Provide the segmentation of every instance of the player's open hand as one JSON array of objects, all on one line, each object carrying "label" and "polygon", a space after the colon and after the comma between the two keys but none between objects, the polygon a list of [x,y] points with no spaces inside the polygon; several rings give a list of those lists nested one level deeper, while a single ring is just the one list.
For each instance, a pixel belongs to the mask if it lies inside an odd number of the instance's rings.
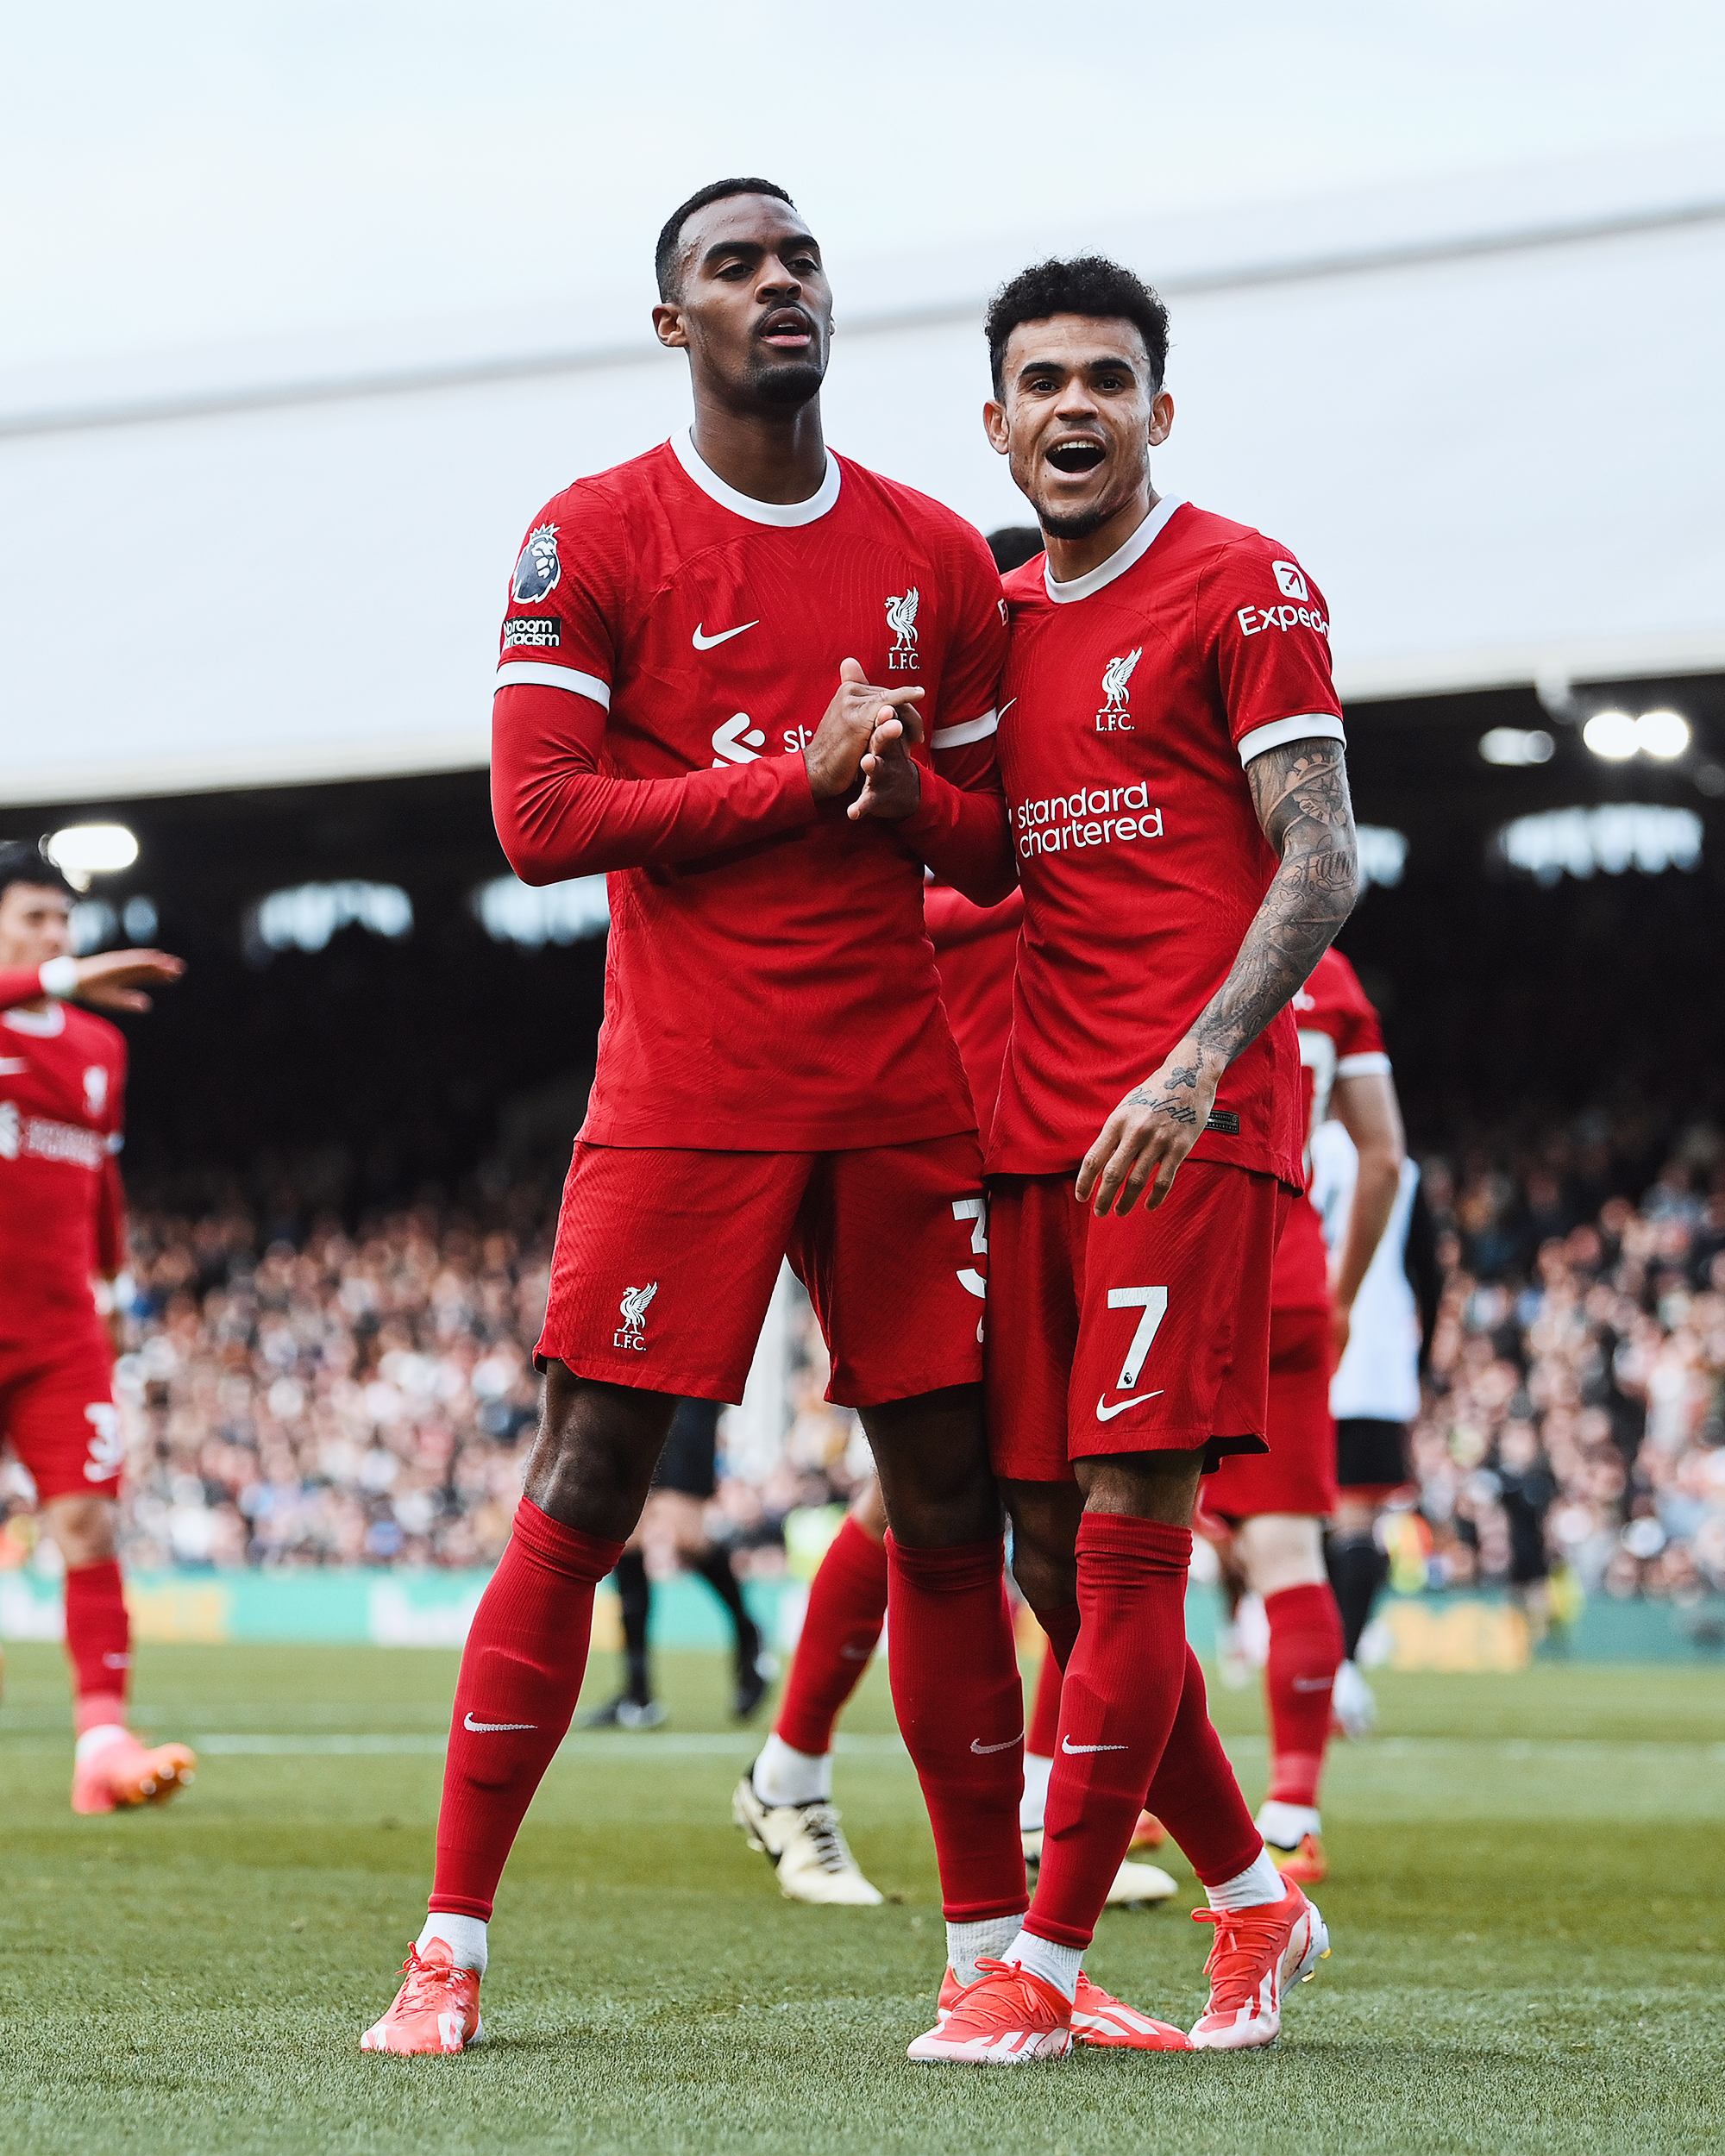
[{"label": "player's open hand", "polygon": [[1129,1093],[1109,1117],[1081,1164],[1075,1191],[1080,1202],[1093,1201],[1097,1217],[1129,1213],[1140,1195],[1146,1195],[1146,1210],[1154,1210],[1167,1198],[1177,1170],[1206,1125],[1223,1069],[1201,1056],[1195,1041],[1189,1037],[1181,1042],[1156,1073]]},{"label": "player's open hand", "polygon": [[883,721],[910,710],[925,693],[921,686],[881,690],[868,682],[864,668],[855,659],[841,661],[839,686],[814,735],[803,751],[812,794],[818,801],[844,794],[855,782],[876,730]]},{"label": "player's open hand", "polygon": [[883,718],[876,724],[860,766],[863,784],[857,799],[848,806],[847,814],[853,822],[870,816],[889,821],[900,821],[915,812],[921,802],[921,781],[919,768],[908,752],[908,743],[922,739],[922,722],[913,707],[906,705],[899,714]]},{"label": "player's open hand", "polygon": [[76,961],[79,975],[74,994],[80,1000],[104,1007],[135,1012],[145,1012],[152,1008],[152,1000],[143,988],[168,987],[178,981],[186,969],[183,959],[155,950],[129,950],[99,954]]}]

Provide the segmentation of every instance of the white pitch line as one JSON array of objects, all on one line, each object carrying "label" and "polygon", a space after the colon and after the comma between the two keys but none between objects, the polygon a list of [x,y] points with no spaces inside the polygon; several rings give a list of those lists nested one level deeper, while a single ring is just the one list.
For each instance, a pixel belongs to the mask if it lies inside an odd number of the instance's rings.
[{"label": "white pitch line", "polygon": [[[193,1736],[192,1748],[208,1756],[310,1756],[443,1755],[447,1741],[442,1735],[317,1735],[228,1733],[218,1733]],[[643,1733],[640,1734],[575,1733],[564,1741],[556,1757],[562,1763],[577,1763],[583,1758],[629,1759],[643,1764],[665,1757],[726,1757],[746,1758],[759,1742],[747,1732],[737,1734]],[[843,1756],[879,1758],[907,1757],[897,1736],[839,1736],[834,1750]]]}]

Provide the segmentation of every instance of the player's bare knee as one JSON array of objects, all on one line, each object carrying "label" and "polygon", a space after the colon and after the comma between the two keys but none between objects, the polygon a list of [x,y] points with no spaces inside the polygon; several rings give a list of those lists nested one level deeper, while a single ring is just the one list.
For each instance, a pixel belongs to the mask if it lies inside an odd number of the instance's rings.
[{"label": "player's bare knee", "polygon": [[1074,1474],[1083,1494],[1086,1511],[1126,1516],[1170,1526],[1190,1527],[1204,1459],[1203,1447],[1187,1451],[1091,1457],[1074,1461]]},{"label": "player's bare knee", "polygon": [[111,1499],[92,1496],[71,1496],[51,1501],[43,1508],[44,1521],[69,1570],[112,1561],[117,1554],[116,1506]]},{"label": "player's bare knee", "polygon": [[530,1501],[562,1524],[605,1539],[625,1540],[640,1518],[652,1476],[675,1410],[674,1396],[585,1380],[558,1362],[549,1367],[540,1427],[528,1465],[524,1490]]},{"label": "player's bare knee", "polygon": [[1038,1614],[1070,1608],[1076,1598],[1076,1533],[1082,1501],[1076,1484],[1005,1482],[1000,1486],[1013,1526],[1013,1570],[1015,1579],[1031,1608]]},{"label": "player's bare knee", "polygon": [[1314,1518],[1291,1514],[1263,1514],[1243,1521],[1234,1541],[1251,1589],[1261,1595],[1273,1595],[1292,1587],[1324,1584],[1327,1577],[1323,1553],[1320,1522]]}]

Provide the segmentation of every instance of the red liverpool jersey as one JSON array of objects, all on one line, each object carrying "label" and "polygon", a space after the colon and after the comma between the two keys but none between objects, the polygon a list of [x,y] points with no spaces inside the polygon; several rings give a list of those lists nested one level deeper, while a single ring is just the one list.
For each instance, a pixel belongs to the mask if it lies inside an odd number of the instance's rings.
[{"label": "red liverpool jersey", "polygon": [[[1328,1115],[1332,1090],[1337,1079],[1390,1070],[1377,1015],[1347,959],[1333,949],[1326,952],[1292,1003],[1302,1066],[1304,1184],[1309,1192],[1312,1135]],[[1323,1307],[1328,1303],[1327,1259],[1319,1213],[1305,1196],[1292,1208],[1278,1247],[1272,1283],[1272,1306],[1287,1309]]]},{"label": "red liverpool jersey", "polygon": [[[1017,977],[1013,1032],[988,1159],[990,1171],[1044,1175],[1076,1167],[1125,1093],[1156,1070],[1225,980],[1278,864],[1258,825],[1244,767],[1258,754],[1295,739],[1344,735],[1331,673],[1326,603],[1287,549],[1255,531],[1178,501],[1163,500],[1116,555],[1084,577],[1057,586],[1040,556],[1007,580],[1012,630],[997,742],[1026,912]],[[1296,1047],[1293,1018],[1284,1011],[1232,1063],[1194,1155],[1301,1180]]]},{"label": "red liverpool jersey", "polygon": [[0,1344],[40,1343],[60,1334],[81,1334],[97,1323],[92,1294],[94,1276],[116,1273],[124,1260],[123,1203],[116,1159],[122,1126],[128,1048],[118,1029],[85,1011],[54,1000],[45,1012],[18,1007],[42,993],[35,970],[9,969],[0,973]]},{"label": "red liverpool jersey", "polygon": [[1022,892],[1015,889],[1001,905],[984,910],[949,886],[931,885],[925,893],[925,918],[937,955],[944,1003],[965,1071],[977,1119],[985,1144],[993,1117],[1012,1021],[1014,964],[1024,908]]},{"label": "red liverpool jersey", "polygon": [[[534,522],[517,565],[502,638],[494,725],[493,800],[505,851],[530,881],[608,869],[612,920],[599,1065],[583,1134],[591,1144],[756,1150],[825,1150],[910,1142],[971,1128],[973,1118],[923,918],[923,862],[943,868],[940,842],[972,829],[998,876],[1000,802],[992,736],[1006,627],[999,578],[980,534],[933,501],[831,454],[822,489],[801,505],[768,505],[735,492],[681,439],[557,495]],[[802,756],[850,656],[882,686],[921,685],[923,807],[904,824],[848,821],[842,801],[813,802]]]}]

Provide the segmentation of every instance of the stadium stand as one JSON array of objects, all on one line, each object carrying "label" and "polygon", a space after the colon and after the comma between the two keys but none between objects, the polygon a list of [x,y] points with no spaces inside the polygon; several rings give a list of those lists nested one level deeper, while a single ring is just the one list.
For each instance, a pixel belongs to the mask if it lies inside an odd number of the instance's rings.
[{"label": "stadium stand", "polygon": [[[552,1217],[540,1185],[524,1184],[466,1209],[424,1205],[371,1217],[352,1233],[329,1214],[292,1233],[234,1201],[195,1217],[142,1209],[134,1222],[135,1297],[119,1379],[129,1447],[127,1557],[133,1566],[475,1565],[494,1557],[505,1538],[536,1413],[530,1354],[544,1301]],[[1705,1125],[1690,1131],[1634,1202],[1621,1188],[1626,1168],[1586,1121],[1529,1155],[1497,1156],[1486,1143],[1424,1166],[1445,1279],[1423,1412],[1412,1435],[1418,1502],[1399,1515],[1393,1552],[1400,1585],[1463,1589],[1509,1580],[1515,1507],[1531,1504],[1542,1518],[1546,1563],[1587,1594],[1694,1601],[1725,1589],[1725,1148]],[[715,1501],[717,1528],[747,1572],[781,1570],[787,1515],[847,1499],[864,1462],[850,1416],[822,1402],[827,1369],[806,1303],[798,1299],[781,1451],[731,1463]],[[0,1471],[0,1565],[33,1562],[34,1539],[15,1465]]]}]

